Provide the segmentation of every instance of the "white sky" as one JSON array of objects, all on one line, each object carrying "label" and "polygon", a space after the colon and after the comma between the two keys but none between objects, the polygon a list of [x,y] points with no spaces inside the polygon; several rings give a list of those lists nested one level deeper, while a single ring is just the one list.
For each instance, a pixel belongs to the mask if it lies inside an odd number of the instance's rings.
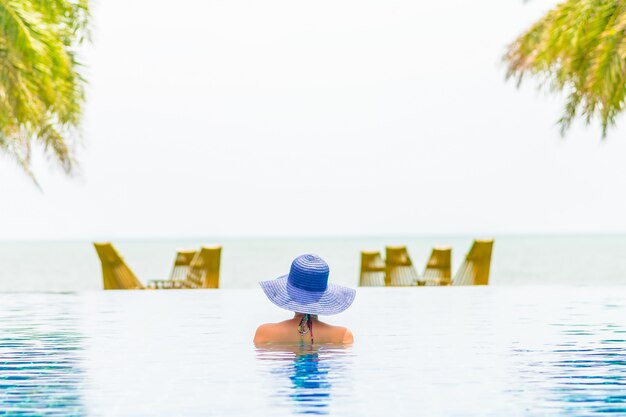
[{"label": "white sky", "polygon": [[45,192],[39,192],[10,160],[0,158],[0,239],[111,238],[306,235],[569,233],[626,232],[626,158],[625,122],[602,143],[598,129],[576,125],[562,141],[555,123],[561,113],[560,99],[537,92],[533,85],[517,90],[514,82],[504,80],[505,67],[500,61],[506,45],[554,2],[507,0],[425,2],[410,0],[223,1],[99,0],[94,6],[94,43],[85,56],[90,81],[79,177],[68,180],[39,156],[34,165]]}]

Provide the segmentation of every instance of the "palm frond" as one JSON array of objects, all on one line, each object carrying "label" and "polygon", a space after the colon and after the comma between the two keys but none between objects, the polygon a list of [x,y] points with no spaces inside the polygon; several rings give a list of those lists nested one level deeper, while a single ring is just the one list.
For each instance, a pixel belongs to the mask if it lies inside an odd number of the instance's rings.
[{"label": "palm frond", "polygon": [[508,65],[507,78],[516,78],[519,86],[528,74],[540,81],[540,86],[554,92],[563,92],[567,95],[563,116],[558,120],[564,135],[574,119],[581,117],[589,124],[596,118],[600,121],[603,139],[623,109],[626,92],[626,0],[566,0],[550,11],[510,45],[504,59]]},{"label": "palm frond", "polygon": [[68,139],[78,128],[81,118],[84,99],[84,79],[79,71],[81,67],[76,51],[79,44],[88,37],[89,7],[88,0],[0,0],[0,151],[14,158],[29,176],[34,178],[30,165],[30,151],[33,146],[38,146],[48,155],[67,173],[71,173],[75,164]]}]

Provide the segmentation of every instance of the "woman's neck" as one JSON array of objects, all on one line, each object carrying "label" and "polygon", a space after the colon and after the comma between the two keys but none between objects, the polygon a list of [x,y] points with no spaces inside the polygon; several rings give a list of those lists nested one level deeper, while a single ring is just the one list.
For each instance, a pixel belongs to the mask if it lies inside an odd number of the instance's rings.
[{"label": "woman's neck", "polygon": [[[294,319],[298,318],[302,318],[305,314],[306,313],[295,313],[294,318]],[[310,318],[317,321],[318,320],[318,316],[317,315],[309,314]]]}]

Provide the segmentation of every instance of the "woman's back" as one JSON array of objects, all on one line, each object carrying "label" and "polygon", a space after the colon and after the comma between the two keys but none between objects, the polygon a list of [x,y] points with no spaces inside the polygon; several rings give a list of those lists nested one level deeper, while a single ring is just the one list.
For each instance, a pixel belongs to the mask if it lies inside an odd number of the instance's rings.
[{"label": "woman's back", "polygon": [[306,333],[301,335],[299,328],[300,323],[302,319],[302,315],[296,315],[294,318],[276,323],[269,323],[259,326],[256,332],[254,339],[254,344],[273,343],[297,343],[301,342],[308,343],[316,343],[349,344],[353,343],[353,336],[350,330],[344,327],[330,325],[313,318],[311,322],[311,329]]}]

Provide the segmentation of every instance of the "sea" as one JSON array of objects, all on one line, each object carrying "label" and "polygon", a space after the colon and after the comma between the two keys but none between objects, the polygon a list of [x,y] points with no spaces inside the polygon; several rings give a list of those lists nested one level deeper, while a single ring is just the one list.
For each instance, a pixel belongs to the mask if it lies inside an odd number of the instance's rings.
[{"label": "sea", "polygon": [[259,323],[288,319],[292,314],[268,302],[256,282],[286,274],[293,258],[307,252],[317,253],[329,262],[332,282],[356,287],[358,282],[360,250],[384,250],[385,245],[406,244],[416,267],[421,273],[433,245],[450,245],[453,249],[453,270],[458,269],[474,237],[423,237],[122,240],[113,242],[141,281],[168,277],[176,249],[219,243],[223,248],[220,290],[134,291],[102,291],[100,262],[90,241],[2,242],[0,253],[0,415],[21,416],[129,417],[142,416],[294,416],[298,415],[471,417],[626,416],[626,255],[626,236],[495,236],[490,286],[359,288],[353,306],[337,316],[323,317],[324,321],[349,327],[356,337],[353,346],[309,344],[253,346],[253,335]]},{"label": "sea", "polygon": [[[301,254],[312,253],[319,255],[329,263],[332,282],[353,287],[358,285],[361,250],[380,250],[384,256],[385,245],[406,245],[417,271],[422,273],[433,246],[448,245],[452,247],[453,274],[461,264],[474,238],[495,238],[490,283],[497,286],[542,285],[610,286],[626,284],[626,235],[581,236],[419,236],[262,238],[215,238],[131,240],[113,240],[113,244],[140,280],[164,279],[169,276],[177,249],[198,248],[203,245],[222,245],[220,288],[256,288],[258,281],[270,279],[286,274],[293,259]],[[91,241],[0,241],[0,291],[71,292],[102,289],[101,266]]]}]

